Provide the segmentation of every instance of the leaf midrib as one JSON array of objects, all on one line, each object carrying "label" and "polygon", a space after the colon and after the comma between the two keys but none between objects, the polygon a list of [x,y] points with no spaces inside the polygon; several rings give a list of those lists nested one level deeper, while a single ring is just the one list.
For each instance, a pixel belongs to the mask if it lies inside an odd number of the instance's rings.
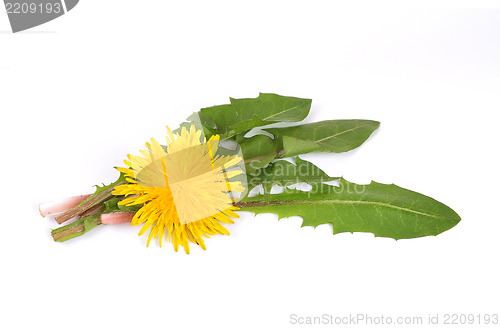
[{"label": "leaf midrib", "polygon": [[364,126],[363,124],[360,125],[355,127],[347,130],[342,131],[330,136],[317,140],[314,141],[314,143],[317,143],[322,142],[329,139],[334,138],[338,136],[355,130],[360,128]]},{"label": "leaf midrib", "polygon": [[252,207],[278,206],[280,205],[303,205],[323,203],[342,204],[376,205],[394,209],[419,215],[427,216],[432,218],[450,220],[456,220],[449,217],[445,217],[434,215],[427,213],[414,210],[407,208],[381,202],[365,201],[338,200],[314,200],[316,201],[308,200],[292,200],[288,201],[255,201],[238,203],[235,205],[241,208]]},{"label": "leaf midrib", "polygon": [[269,116],[261,120],[265,121],[270,119],[271,118],[279,115],[289,111],[292,110],[299,108],[303,106],[304,105],[300,104],[295,106],[282,111]]}]

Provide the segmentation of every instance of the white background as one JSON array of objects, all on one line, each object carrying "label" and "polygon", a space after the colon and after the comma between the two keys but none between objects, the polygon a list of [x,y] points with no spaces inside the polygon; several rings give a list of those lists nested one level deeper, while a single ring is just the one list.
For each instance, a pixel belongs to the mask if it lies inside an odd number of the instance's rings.
[{"label": "white background", "polygon": [[[356,2],[349,6],[328,1],[290,2],[180,1],[175,4],[164,1],[82,0],[71,12],[51,22],[20,34],[11,34],[6,14],[0,14],[1,201],[0,274],[0,327],[70,327],[114,326],[129,327],[290,327],[290,314],[302,316],[365,314],[376,316],[409,316],[454,313],[499,313],[499,201],[498,112],[500,104],[500,11],[492,9],[460,9],[435,1],[430,9],[381,2],[379,6]],[[429,195],[452,207],[463,219],[456,227],[436,237],[396,241],[363,233],[333,235],[330,226],[300,228],[301,218],[277,220],[274,215],[253,216],[246,212],[229,228],[231,235],[208,239],[206,252],[192,244],[192,254],[175,253],[171,245],[145,247],[146,236],[137,237],[138,227],[123,225],[99,227],[82,237],[63,243],[53,243],[49,232],[57,224],[38,215],[37,203],[93,191],[92,184],[112,182],[118,176],[114,170],[129,153],[136,153],[151,136],[161,140],[167,124],[174,128],[192,112],[204,107],[228,102],[229,97],[256,97],[259,91],[314,99],[309,121],[349,118],[380,120],[381,127],[361,148],[346,154],[305,155],[328,173],[359,183],[377,182],[392,183]],[[479,2],[458,2],[463,8]]]}]

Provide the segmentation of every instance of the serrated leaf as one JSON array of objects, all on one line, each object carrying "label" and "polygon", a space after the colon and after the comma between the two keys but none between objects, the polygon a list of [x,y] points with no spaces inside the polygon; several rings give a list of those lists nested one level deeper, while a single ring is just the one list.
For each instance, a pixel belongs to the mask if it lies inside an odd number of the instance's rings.
[{"label": "serrated leaf", "polygon": [[122,173],[121,172],[117,180],[114,182],[107,185],[103,183],[102,186],[97,185],[93,186],[96,187],[96,191],[88,198],[90,199],[97,196],[102,193],[105,192],[107,192],[114,189],[115,186],[119,185],[125,181],[125,175]]},{"label": "serrated leaf", "polygon": [[221,139],[228,139],[248,131],[253,128],[280,122],[298,122],[304,119],[308,115],[311,105],[312,100],[293,97],[288,97],[267,93],[260,93],[258,98],[250,98],[238,99],[230,98],[230,104],[203,108],[199,113],[201,122],[206,130],[207,138],[212,134],[217,134],[221,135]]},{"label": "serrated leaf", "polygon": [[285,187],[301,182],[310,183],[319,183],[331,181],[340,178],[331,177],[322,170],[310,162],[303,160],[296,156],[293,163],[283,160],[279,160],[268,165],[267,167],[259,169],[252,174],[247,174],[248,178],[248,189],[250,190],[259,185],[262,185],[265,193],[269,193],[274,185]]},{"label": "serrated leaf", "polygon": [[366,120],[330,120],[284,128],[274,128],[265,130],[274,135],[277,144],[277,148],[280,158],[288,157],[313,152],[345,152],[356,148],[363,144],[374,131],[379,127],[380,123],[376,121]]},{"label": "serrated leaf", "polygon": [[396,239],[413,238],[439,234],[455,226],[460,220],[459,215],[447,206],[427,196],[393,185],[389,185],[373,182],[369,185],[358,185],[341,179],[339,187],[331,186],[323,184],[314,186],[311,192],[285,189],[284,193],[265,196],[255,196],[237,204],[242,210],[257,213],[276,213],[280,218],[292,216],[300,216],[304,219],[302,226],[315,226],[328,223],[332,225],[334,234],[345,232],[369,232],[378,237],[388,237]]}]

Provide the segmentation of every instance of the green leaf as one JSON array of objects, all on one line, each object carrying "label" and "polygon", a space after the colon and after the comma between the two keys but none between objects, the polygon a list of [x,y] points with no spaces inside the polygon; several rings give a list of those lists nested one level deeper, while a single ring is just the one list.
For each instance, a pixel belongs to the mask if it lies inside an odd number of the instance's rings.
[{"label": "green leaf", "polygon": [[258,170],[253,173],[253,175],[248,174],[248,190],[252,190],[255,186],[262,185],[265,193],[269,193],[274,185],[285,187],[301,182],[310,183],[320,183],[340,179],[338,178],[331,177],[319,168],[310,162],[304,160],[295,156],[293,164],[285,160],[279,160],[270,164],[266,167]]},{"label": "green leaf", "polygon": [[275,122],[267,122],[254,115],[252,119],[250,120],[243,121],[234,125],[231,126],[232,132],[232,134],[237,135],[238,135],[247,131],[248,131],[253,128],[270,124]]},{"label": "green leaf", "polygon": [[279,153],[279,158],[289,157],[312,152],[345,152],[356,148],[363,144],[374,131],[379,127],[380,123],[376,121],[366,120],[329,120],[319,122],[284,128],[274,128],[265,130],[274,135],[277,145],[277,149]]},{"label": "green leaf", "polygon": [[341,179],[339,187],[322,184],[314,185],[311,192],[285,189],[284,193],[249,198],[237,204],[242,210],[257,213],[277,213],[279,217],[300,216],[304,219],[302,226],[315,226],[328,223],[332,225],[334,234],[345,232],[369,232],[378,237],[388,237],[396,239],[413,238],[431,235],[437,235],[455,226],[460,221],[460,217],[449,207],[427,196],[393,185],[389,185],[372,182],[368,185],[358,185]]},{"label": "green leaf", "polygon": [[276,146],[274,140],[265,135],[257,135],[250,138],[245,139],[240,145],[242,153],[246,168],[247,175],[254,175],[256,171],[266,166],[275,159],[277,153],[276,150]]},{"label": "green leaf", "polygon": [[[208,138],[212,134],[220,134],[222,140],[231,138],[235,136],[246,132],[253,128],[279,122],[297,122],[302,120],[308,116],[312,100],[293,97],[287,97],[274,94],[264,93],[260,93],[258,98],[250,98],[238,99],[230,98],[230,104],[204,108],[198,113],[200,116],[200,121]],[[194,121],[193,117],[187,120]]]}]

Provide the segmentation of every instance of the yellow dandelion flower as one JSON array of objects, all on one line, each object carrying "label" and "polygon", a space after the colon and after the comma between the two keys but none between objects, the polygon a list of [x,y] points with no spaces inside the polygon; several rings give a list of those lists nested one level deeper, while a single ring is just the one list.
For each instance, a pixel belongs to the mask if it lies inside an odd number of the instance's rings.
[{"label": "yellow dandelion flower", "polygon": [[234,223],[232,218],[237,218],[234,195],[235,192],[245,192],[243,177],[247,177],[240,168],[243,159],[236,154],[223,155],[219,143],[219,135],[212,136],[208,141],[202,136],[202,131],[191,126],[189,130],[184,127],[175,136],[167,126],[167,143],[164,148],[153,138],[146,145],[147,150],[140,150],[141,156],[128,155],[128,160],[123,161],[129,168],[117,168],[126,175],[127,184],[116,186],[112,194],[127,197],[118,204],[127,206],[143,205],[133,217],[131,224],[136,225],[144,224],[139,233],[141,235],[150,230],[147,242],[148,247],[152,238],[158,238],[161,247],[165,232],[177,251],[180,244],[189,254],[189,242],[195,243],[206,249],[203,238],[218,234],[230,235],[228,231],[221,223]]}]

